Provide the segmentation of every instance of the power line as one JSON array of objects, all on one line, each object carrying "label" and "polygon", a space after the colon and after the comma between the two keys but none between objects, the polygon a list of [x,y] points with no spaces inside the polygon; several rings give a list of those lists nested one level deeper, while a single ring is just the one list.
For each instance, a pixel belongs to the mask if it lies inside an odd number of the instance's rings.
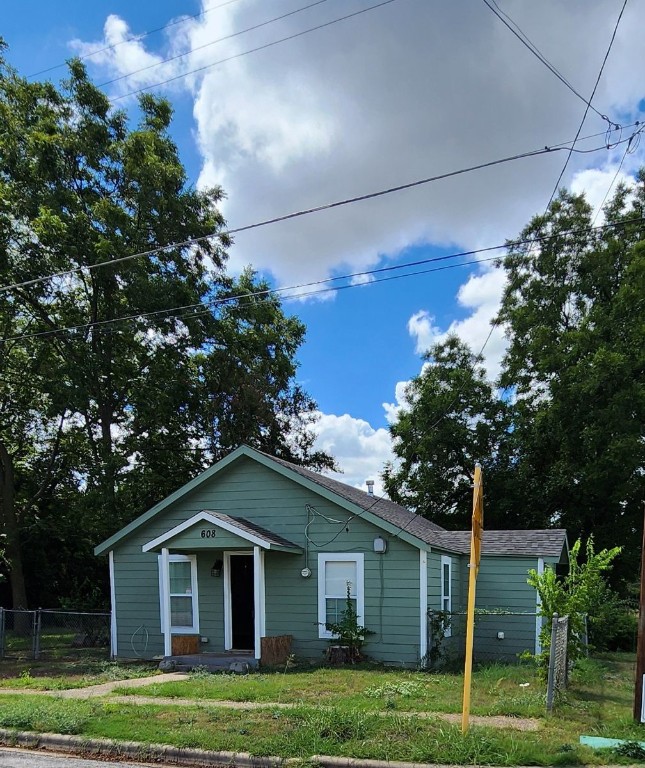
[{"label": "power line", "polygon": [[110,80],[98,84],[97,87],[102,88],[138,74],[176,60],[184,58],[193,54],[198,51],[219,43],[258,29],[327,2],[329,0],[316,0],[316,1],[302,7],[260,23],[254,25],[193,48],[189,51],[161,60],[119,76]]},{"label": "power line", "polygon": [[[640,132],[630,137],[630,138],[614,176],[608,187],[606,192],[600,205],[597,209],[592,222],[592,226],[594,225],[607,200],[608,197],[618,178],[621,171],[627,155],[635,152],[639,142],[640,142]],[[637,139],[632,146],[632,140],[635,138]]]},{"label": "power line", "polygon": [[499,7],[495,0],[482,0],[485,4],[492,12],[528,50],[558,78],[575,96],[581,100],[599,116],[606,121],[612,126],[619,127],[592,105],[571,83],[541,52],[511,17]]},{"label": "power line", "polygon": [[124,99],[173,82],[192,74],[198,73],[227,62],[266,49],[338,23],[361,15],[393,3],[397,0],[383,0],[383,1],[360,10],[287,36],[225,58],[166,79],[143,87],[121,95],[110,98],[111,103]]},{"label": "power line", "polygon": [[[168,244],[107,261],[99,262],[95,264],[79,266],[40,277],[0,287],[0,293],[38,284],[57,278],[107,266],[112,266],[138,258],[149,257],[168,250],[188,247],[218,237],[229,236],[324,211],[376,198],[478,170],[522,159],[560,151],[567,150],[569,142],[563,142],[557,145],[547,146],[538,150],[534,150],[425,178],[373,192],[305,209],[235,228],[212,233],[198,237]],[[608,148],[604,145],[590,150],[574,150],[579,153],[594,152]],[[611,146],[614,147],[628,140],[624,139]],[[595,134],[584,138],[593,138],[600,134]]]},{"label": "power line", "polygon": [[[103,320],[0,339],[0,343],[53,335],[60,332],[82,330],[113,325],[117,323],[164,315],[163,320],[191,318],[212,312],[216,307],[247,299],[252,299],[310,288],[338,281],[381,274],[489,252],[506,248],[508,243],[496,245],[384,267],[320,279],[315,281],[225,297],[209,301],[148,312],[143,312],[117,318]],[[422,275],[454,268],[479,264],[499,260],[498,255],[487,258],[475,260],[396,275],[378,278],[366,283],[351,283],[339,286],[334,286],[298,293],[297,299],[329,292],[362,287],[373,284]],[[640,221],[645,221],[644,217],[634,217],[622,221],[605,224],[597,227],[588,227],[515,242],[515,245],[531,245],[565,235],[570,236],[601,231]]]},{"label": "power line", "polygon": [[556,194],[567,167],[585,122],[590,107],[594,97],[615,39],[620,22],[627,4],[627,0],[624,0],[622,7],[616,22],[614,28],[611,38],[592,91],[576,134],[576,137],[573,142],[569,153],[567,157],[546,207],[547,211]]},{"label": "power line", "polygon": [[[226,0],[228,1],[206,8],[198,13],[178,18],[164,25],[139,34],[135,34],[115,43],[106,46],[79,57],[80,60],[85,60],[92,57],[109,50],[112,50],[126,43],[141,40],[155,33],[203,16],[213,11],[232,4],[240,0]],[[66,66],[67,62],[60,63],[38,71],[27,76],[27,78],[32,78]]]},{"label": "power line", "polygon": [[[546,207],[547,212],[558,189],[561,180],[568,165],[570,159],[575,149],[576,144],[590,108],[596,110],[592,106],[592,102],[615,38],[619,24],[626,6],[628,0],[624,0],[624,2],[613,32],[608,49],[606,53],[590,98],[588,101],[582,98],[586,105],[585,111],[577,132],[576,137],[572,143],[566,160]],[[445,412],[430,426],[430,430],[434,429],[448,414],[458,399],[463,389],[463,384],[458,390]],[[499,324],[499,319],[497,316],[493,321],[489,332],[477,356],[481,358],[486,347],[492,336],[494,330]],[[627,140],[627,152],[634,138],[640,135],[642,128],[638,128]],[[528,248],[529,254],[536,242],[540,242],[541,238],[533,238],[530,243]],[[483,1],[495,12],[486,0]],[[416,513],[415,518],[421,514]],[[407,525],[411,524],[410,520]]]}]

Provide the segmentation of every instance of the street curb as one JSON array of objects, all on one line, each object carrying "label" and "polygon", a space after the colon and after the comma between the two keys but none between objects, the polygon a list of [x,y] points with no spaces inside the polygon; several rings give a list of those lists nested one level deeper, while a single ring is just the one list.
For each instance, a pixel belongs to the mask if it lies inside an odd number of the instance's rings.
[{"label": "street curb", "polygon": [[286,759],[275,757],[261,757],[239,752],[212,751],[190,748],[182,748],[166,745],[146,744],[128,741],[116,741],[105,739],[87,739],[79,736],[0,729],[0,745],[12,747],[47,750],[85,756],[104,756],[134,759],[138,761],[157,762],[181,766],[235,766],[239,768],[273,768],[302,763],[297,759]]}]

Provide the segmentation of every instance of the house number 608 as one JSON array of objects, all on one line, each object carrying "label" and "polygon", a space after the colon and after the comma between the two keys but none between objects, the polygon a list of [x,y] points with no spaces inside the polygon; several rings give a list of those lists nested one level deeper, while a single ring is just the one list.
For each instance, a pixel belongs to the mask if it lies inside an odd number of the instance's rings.
[{"label": "house number 608", "polygon": [[204,529],[202,530],[201,531],[201,538],[214,538],[216,535],[216,531],[211,529]]}]

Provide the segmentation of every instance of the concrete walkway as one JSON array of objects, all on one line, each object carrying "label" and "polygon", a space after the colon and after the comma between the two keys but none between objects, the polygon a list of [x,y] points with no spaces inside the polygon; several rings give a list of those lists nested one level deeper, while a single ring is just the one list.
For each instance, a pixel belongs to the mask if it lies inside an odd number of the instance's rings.
[{"label": "concrete walkway", "polygon": [[[99,697],[107,697],[125,704],[142,706],[147,705],[180,707],[195,706],[206,708],[222,708],[238,710],[288,709],[303,706],[297,703],[261,702],[248,701],[244,702],[209,699],[196,699],[172,697],[159,697],[140,695],[114,693],[115,689],[144,687],[150,685],[185,680],[187,674],[175,672],[152,676],[111,682],[80,688],[61,690],[45,690],[0,688],[0,695],[37,695],[67,699],[89,699]],[[471,715],[470,724],[506,729],[525,731],[534,731],[539,729],[540,723],[537,719],[502,716],[481,716]],[[411,712],[397,711],[398,716],[438,719],[455,724],[461,723],[461,715],[453,713],[421,712]],[[385,716],[392,712],[378,711],[375,713]]]}]

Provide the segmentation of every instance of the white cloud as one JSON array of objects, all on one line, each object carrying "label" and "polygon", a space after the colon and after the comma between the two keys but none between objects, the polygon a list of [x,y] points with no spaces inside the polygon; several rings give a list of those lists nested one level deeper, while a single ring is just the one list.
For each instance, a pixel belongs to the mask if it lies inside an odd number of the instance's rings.
[{"label": "white cloud", "polygon": [[375,429],[365,420],[354,418],[348,414],[338,415],[319,413],[320,418],[316,425],[317,438],[315,444],[316,449],[323,450],[333,455],[342,473],[327,473],[340,481],[366,491],[365,481],[369,479],[374,480],[374,494],[383,495],[383,488],[380,478],[385,462],[394,459],[388,430],[384,428]]},{"label": "white cloud", "polygon": [[600,209],[604,202],[610,201],[617,187],[621,183],[629,186],[633,183],[634,179],[629,173],[622,170],[616,176],[619,166],[619,160],[615,165],[607,166],[602,169],[587,169],[579,172],[574,175],[571,182],[571,191],[577,194],[584,193],[594,212],[596,219],[596,225],[601,225],[604,221],[604,214]]},{"label": "white cloud", "polygon": [[422,310],[412,315],[408,322],[408,331],[411,336],[416,339],[415,350],[417,354],[425,354],[442,336],[440,328],[434,325],[434,318],[425,310]]},{"label": "white cloud", "polygon": [[[203,160],[200,184],[223,184],[228,194],[224,210],[232,227],[556,143],[575,135],[582,104],[518,43],[482,3],[465,13],[459,3],[397,3],[209,69],[174,83],[174,88],[187,88],[193,96],[197,139]],[[543,208],[564,160],[564,153],[554,153],[476,172],[393,195],[240,234],[232,251],[232,268],[251,262],[259,269],[271,270],[279,282],[290,283],[323,277],[342,265],[354,270],[369,267],[417,242],[469,247],[494,244],[516,234],[532,215]],[[286,0],[275,0],[270,9],[258,0],[233,4],[171,28],[164,52],[188,51],[188,57],[139,74],[114,86],[116,93],[231,57],[335,18],[340,12],[331,3],[205,48],[209,42],[292,9]],[[590,91],[616,19],[616,5],[611,0],[529,3],[507,1],[505,7],[543,52],[584,94]],[[634,112],[642,94],[642,73],[645,57],[640,31],[645,23],[645,6],[634,3],[627,8],[593,104],[613,117]],[[146,40],[129,42],[94,58],[112,76],[159,57]],[[599,155],[575,155],[567,177],[599,165]],[[126,37],[126,27],[111,15],[102,43]],[[603,131],[604,123],[592,113],[582,134]],[[359,10],[358,0],[347,0],[343,13]]]},{"label": "white cloud", "polygon": [[483,349],[484,363],[489,378],[494,381],[500,374],[502,360],[507,344],[502,326],[496,326],[491,330],[491,324],[498,311],[505,282],[505,271],[492,268],[479,273],[471,275],[458,291],[457,298],[459,305],[470,312],[464,319],[454,320],[444,332],[432,324],[433,319],[427,310],[421,310],[412,315],[408,323],[408,330],[411,336],[416,339],[416,351],[422,355],[434,344],[442,342],[450,335],[456,335],[469,345],[475,355]]}]

